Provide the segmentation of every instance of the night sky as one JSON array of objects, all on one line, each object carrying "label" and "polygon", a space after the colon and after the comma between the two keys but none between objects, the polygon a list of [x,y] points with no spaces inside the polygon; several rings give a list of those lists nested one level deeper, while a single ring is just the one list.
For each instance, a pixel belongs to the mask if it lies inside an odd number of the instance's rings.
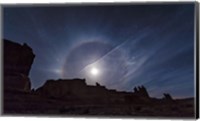
[{"label": "night sky", "polygon": [[[157,4],[147,5],[104,5],[99,6],[93,5],[77,6],[66,6],[62,5],[52,6],[3,6],[3,38],[5,38],[22,44],[27,43],[33,50],[36,56],[30,72],[30,77],[32,84],[32,88],[37,88],[43,85],[47,79],[72,78],[86,78],[86,84],[94,85],[96,81],[110,89],[115,89],[125,91],[132,91],[135,86],[144,85],[150,93],[150,96],[161,97],[164,92],[169,93],[174,97],[178,98],[183,97],[194,97],[194,8],[194,3],[189,3],[185,4],[166,4],[161,5]],[[93,68],[96,72],[92,73]]]}]

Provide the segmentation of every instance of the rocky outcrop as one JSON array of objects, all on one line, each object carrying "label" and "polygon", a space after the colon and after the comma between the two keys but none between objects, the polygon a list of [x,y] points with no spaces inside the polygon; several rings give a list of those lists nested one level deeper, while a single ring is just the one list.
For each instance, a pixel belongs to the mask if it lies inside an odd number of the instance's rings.
[{"label": "rocky outcrop", "polygon": [[173,99],[171,95],[167,93],[162,94],[164,95],[163,99],[168,101],[172,101]]},{"label": "rocky outcrop", "polygon": [[13,75],[8,75],[4,76],[4,89],[7,90],[15,90],[26,91],[30,91],[31,87],[31,83],[29,77],[28,77],[25,75],[18,73],[13,74],[15,73],[11,74]]},{"label": "rocky outcrop", "polygon": [[140,96],[144,97],[149,98],[149,95],[145,87],[143,85],[141,86],[135,87],[134,90],[134,94]]},{"label": "rocky outcrop", "polygon": [[4,79],[4,90],[9,90],[11,89],[25,91],[30,91],[31,87],[31,83],[29,77],[29,73],[35,56],[31,48],[26,44],[21,45],[17,43],[7,40],[4,39],[3,44],[3,59]]},{"label": "rocky outcrop", "polygon": [[41,87],[36,90],[35,93],[39,94],[40,95],[44,95],[48,97],[57,98],[68,98],[66,97],[71,96],[81,95],[83,94],[86,86],[85,79],[67,79],[63,80],[59,79],[60,80],[47,80],[45,84]]},{"label": "rocky outcrop", "polygon": [[36,94],[52,98],[67,99],[74,99],[79,100],[77,99],[84,100],[90,100],[101,101],[107,98],[108,98],[108,92],[109,92],[104,86],[98,85],[95,86],[89,85],[86,84],[86,80],[84,79],[60,79],[56,80],[47,80],[45,84],[41,87],[37,89],[33,92]]},{"label": "rocky outcrop", "polygon": [[97,103],[101,102],[106,103],[114,103],[118,102],[125,103],[129,102],[134,103],[140,103],[145,101],[149,101],[149,96],[147,91],[145,87],[143,86],[136,88],[135,87],[135,92],[122,92],[114,90],[110,89],[112,90],[107,89],[105,86],[102,86],[98,83],[97,82],[95,86],[85,84],[87,83],[85,79],[61,79],[57,80],[47,80],[45,84],[41,87],[37,89],[34,93],[47,97],[61,99],[73,100],[72,99],[76,100],[80,100],[88,102],[92,101],[92,103]]},{"label": "rocky outcrop", "polygon": [[133,91],[134,91],[132,94],[126,95],[125,94],[125,98],[124,96],[126,102],[129,104],[138,104],[142,103],[149,104],[151,99],[149,96],[149,95],[145,87],[142,85],[143,86],[134,87]]}]

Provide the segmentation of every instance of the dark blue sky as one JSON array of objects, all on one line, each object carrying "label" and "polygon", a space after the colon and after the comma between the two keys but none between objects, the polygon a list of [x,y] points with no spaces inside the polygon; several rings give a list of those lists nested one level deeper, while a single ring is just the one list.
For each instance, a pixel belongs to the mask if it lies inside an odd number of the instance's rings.
[{"label": "dark blue sky", "polygon": [[[86,78],[88,84],[93,84],[97,82],[109,88],[121,90],[131,91],[135,86],[144,85],[152,96],[161,97],[164,92],[170,93],[174,97],[187,97],[194,96],[194,7],[194,3],[186,3],[188,4],[138,5],[127,5],[83,6],[42,6],[38,7],[24,6],[3,6],[3,37],[10,40],[20,43],[26,43],[31,46],[36,56],[30,73],[30,77],[32,82],[32,88],[37,88],[42,85],[47,79],[70,78]],[[98,75],[93,75],[89,72],[93,68],[99,69]]]}]

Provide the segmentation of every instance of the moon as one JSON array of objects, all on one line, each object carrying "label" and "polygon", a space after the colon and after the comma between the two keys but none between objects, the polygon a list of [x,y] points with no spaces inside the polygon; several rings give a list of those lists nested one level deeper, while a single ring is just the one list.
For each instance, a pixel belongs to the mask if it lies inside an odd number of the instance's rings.
[{"label": "moon", "polygon": [[109,88],[114,88],[113,85],[117,85],[115,84],[121,83],[121,79],[128,71],[125,65],[127,63],[124,56],[125,55],[121,49],[122,48],[115,48],[115,46],[108,42],[100,41],[95,41],[89,42],[91,41],[88,42],[80,43],[73,47],[67,52],[66,59],[63,64],[61,74],[62,74],[62,78],[84,78],[87,80],[87,84],[92,85],[96,83],[94,82],[98,82],[108,87]]},{"label": "moon", "polygon": [[92,72],[90,73],[94,76],[97,76],[99,74],[99,70],[97,68],[93,67],[90,72]]}]

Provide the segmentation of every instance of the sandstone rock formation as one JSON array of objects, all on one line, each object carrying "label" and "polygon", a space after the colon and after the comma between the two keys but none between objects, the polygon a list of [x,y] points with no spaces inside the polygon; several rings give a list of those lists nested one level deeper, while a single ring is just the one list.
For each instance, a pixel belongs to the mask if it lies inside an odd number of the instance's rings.
[{"label": "sandstone rock formation", "polygon": [[126,102],[130,104],[134,104],[147,103],[145,104],[150,103],[151,98],[150,98],[148,93],[145,87],[142,85],[143,86],[134,87],[133,92],[134,90],[134,92],[130,94],[126,94],[125,97],[124,96]]},{"label": "sandstone rock formation", "polygon": [[144,97],[149,98],[149,95],[145,87],[143,85],[141,86],[135,87],[134,90],[134,94],[140,96]]},{"label": "sandstone rock formation", "polygon": [[40,94],[38,95],[43,95],[54,98],[65,98],[69,96],[74,95],[72,96],[81,95],[83,92],[84,94],[84,89],[86,84],[85,83],[85,79],[74,79],[70,80],[70,79],[63,80],[59,79],[60,80],[47,80],[45,84],[41,87],[36,90],[35,93]]},{"label": "sandstone rock formation", "polygon": [[162,94],[164,95],[164,98],[163,99],[168,101],[172,101],[173,99],[171,95],[167,93]]},{"label": "sandstone rock formation", "polygon": [[107,99],[109,96],[108,90],[103,86],[99,85],[95,86],[87,85],[85,79],[60,79],[56,80],[47,80],[45,84],[41,87],[36,90],[35,93],[39,95],[41,95],[52,98],[72,99],[77,100],[83,100],[87,99],[87,101],[100,101],[107,100]]},{"label": "sandstone rock formation", "polygon": [[36,90],[35,93],[40,95],[52,98],[63,99],[70,99],[86,101],[90,102],[91,101],[94,103],[115,103],[117,102],[126,103],[127,101],[131,103],[142,103],[145,101],[149,101],[149,96],[147,91],[145,87],[143,86],[139,87],[135,89],[135,92],[122,92],[114,90],[110,90],[103,86],[102,86],[98,83],[97,82],[95,86],[85,84],[87,83],[85,79],[61,79],[57,80],[49,80],[41,87]]},{"label": "sandstone rock formation", "polygon": [[31,83],[29,78],[29,74],[31,67],[32,64],[35,57],[31,48],[26,44],[21,45],[19,44],[5,39],[3,42],[4,46],[3,47],[3,59],[4,79],[4,90],[12,89],[24,91],[30,91],[31,87]]}]

